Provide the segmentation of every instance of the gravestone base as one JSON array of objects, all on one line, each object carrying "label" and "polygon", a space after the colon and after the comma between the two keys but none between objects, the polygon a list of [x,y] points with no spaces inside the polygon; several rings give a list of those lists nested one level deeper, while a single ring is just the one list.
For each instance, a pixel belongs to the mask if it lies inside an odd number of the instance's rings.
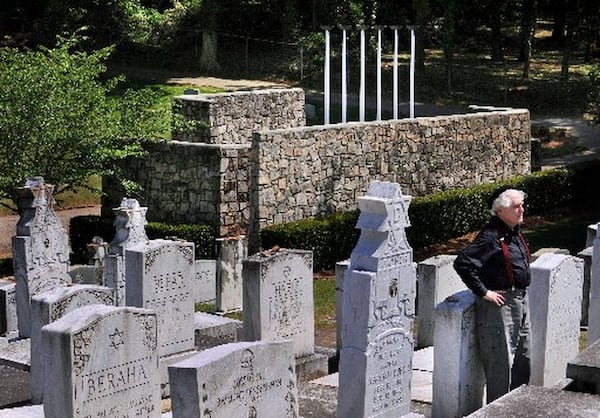
[{"label": "gravestone base", "polygon": [[600,408],[600,397],[595,395],[565,391],[558,389],[527,385],[523,385],[473,413],[467,418],[476,418],[493,417],[498,418],[521,417],[525,416],[532,417],[594,417]]},{"label": "gravestone base", "polygon": [[12,339],[0,337],[0,364],[8,366],[25,371],[30,371],[30,361],[31,351],[29,338],[21,339],[16,338]]},{"label": "gravestone base", "polygon": [[305,382],[327,375],[329,368],[328,366],[329,358],[326,354],[313,353],[306,355],[296,357],[296,364],[295,369],[298,382]]}]

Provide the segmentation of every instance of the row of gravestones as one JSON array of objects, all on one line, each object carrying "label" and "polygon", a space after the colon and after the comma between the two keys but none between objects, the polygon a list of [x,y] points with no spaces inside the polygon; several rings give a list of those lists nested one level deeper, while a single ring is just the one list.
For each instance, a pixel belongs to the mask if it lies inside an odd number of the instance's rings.
[{"label": "row of gravestones", "polygon": [[[262,342],[229,344],[197,353],[193,343],[193,298],[188,284],[193,282],[193,245],[175,241],[144,241],[121,246],[122,287],[127,307],[108,306],[118,293],[101,287],[59,286],[31,298],[32,336],[32,388],[41,382],[36,392],[48,416],[127,416],[125,412],[142,416],[158,416],[160,398],[170,393],[175,416],[297,416],[297,395],[294,359],[313,354],[312,254],[299,251],[265,252],[243,260],[244,339]],[[417,274],[405,233],[410,198],[402,195],[396,183],[372,182],[366,197],[359,198],[361,237],[340,279],[341,305],[338,315],[340,350],[338,416],[410,416],[410,389]],[[579,329],[583,264],[579,259],[562,254],[546,254],[532,264],[532,319],[540,329],[533,337],[539,356],[533,359],[533,384],[547,385],[575,354]],[[434,370],[434,413],[438,416],[458,416],[481,407],[483,384],[473,339],[472,294],[461,291],[437,306],[435,313],[436,332],[435,363],[448,365]]]},{"label": "row of gravestones", "polygon": [[296,366],[311,357],[322,366],[316,371],[322,374],[327,372],[327,357],[314,354],[314,314],[312,292],[312,252],[285,250],[265,252],[243,259],[245,304],[242,338],[246,341],[198,351],[195,346],[195,322],[193,286],[195,267],[193,243],[167,240],[147,240],[144,229],[146,211],[133,200],[126,200],[117,213],[117,232],[106,257],[104,279],[107,286],[71,284],[64,257],[68,252],[65,234],[52,208],[52,186],[45,184],[41,178],[29,182],[20,192],[29,199],[20,201],[22,212],[27,214],[26,223],[21,217],[13,243],[15,254],[16,303],[19,335],[15,340],[31,339],[30,371],[33,403],[42,403],[45,417],[91,416],[160,416],[160,398],[171,396],[174,416],[298,416]]}]

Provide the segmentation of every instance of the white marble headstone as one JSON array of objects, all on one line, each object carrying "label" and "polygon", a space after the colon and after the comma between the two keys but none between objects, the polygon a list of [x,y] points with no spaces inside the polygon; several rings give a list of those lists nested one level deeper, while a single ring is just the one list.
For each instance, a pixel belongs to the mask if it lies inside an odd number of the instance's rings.
[{"label": "white marble headstone", "polygon": [[171,389],[171,404],[174,417],[202,417],[209,416],[213,418],[246,417],[282,418],[287,417],[294,418],[299,416],[294,356],[292,350],[292,344],[288,341],[276,342],[259,341],[255,342],[241,342],[225,344],[209,349],[169,367],[169,378]]},{"label": "white marble headstone", "polygon": [[104,305],[89,305],[70,312],[61,318],[42,328],[43,361],[46,365],[47,384],[44,390],[44,412],[46,417],[126,417],[137,416],[153,418],[161,418],[161,398],[159,380],[157,348],[157,316],[149,310],[130,307],[115,307]]},{"label": "white marble headstone", "polygon": [[297,357],[314,353],[314,323],[313,264],[312,251],[282,249],[266,256],[262,252],[243,261],[244,283],[244,303],[243,330],[244,340],[250,341],[263,340],[292,340],[294,353]]}]

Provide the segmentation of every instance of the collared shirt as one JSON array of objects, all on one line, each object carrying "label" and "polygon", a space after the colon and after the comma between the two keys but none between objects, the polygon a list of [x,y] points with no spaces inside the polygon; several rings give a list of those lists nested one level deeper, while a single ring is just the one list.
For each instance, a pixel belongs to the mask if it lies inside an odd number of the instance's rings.
[{"label": "collared shirt", "polygon": [[[511,230],[499,217],[494,216],[488,224],[484,226],[470,245],[460,251],[454,263],[454,267],[466,286],[478,296],[483,297],[488,290],[501,290],[513,287],[524,289],[530,284],[529,252],[519,236],[520,232],[520,225]],[[501,243],[502,238],[507,245],[510,262],[513,272],[514,284],[510,282],[506,262]]]}]

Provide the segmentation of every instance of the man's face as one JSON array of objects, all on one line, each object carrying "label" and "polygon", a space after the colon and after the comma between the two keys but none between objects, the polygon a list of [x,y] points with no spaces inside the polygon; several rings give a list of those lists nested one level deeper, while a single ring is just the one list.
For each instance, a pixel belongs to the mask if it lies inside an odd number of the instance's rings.
[{"label": "man's face", "polygon": [[518,196],[512,196],[512,205],[506,208],[499,208],[497,211],[498,217],[504,222],[512,229],[517,225],[523,222],[524,207],[524,203],[522,199]]}]

